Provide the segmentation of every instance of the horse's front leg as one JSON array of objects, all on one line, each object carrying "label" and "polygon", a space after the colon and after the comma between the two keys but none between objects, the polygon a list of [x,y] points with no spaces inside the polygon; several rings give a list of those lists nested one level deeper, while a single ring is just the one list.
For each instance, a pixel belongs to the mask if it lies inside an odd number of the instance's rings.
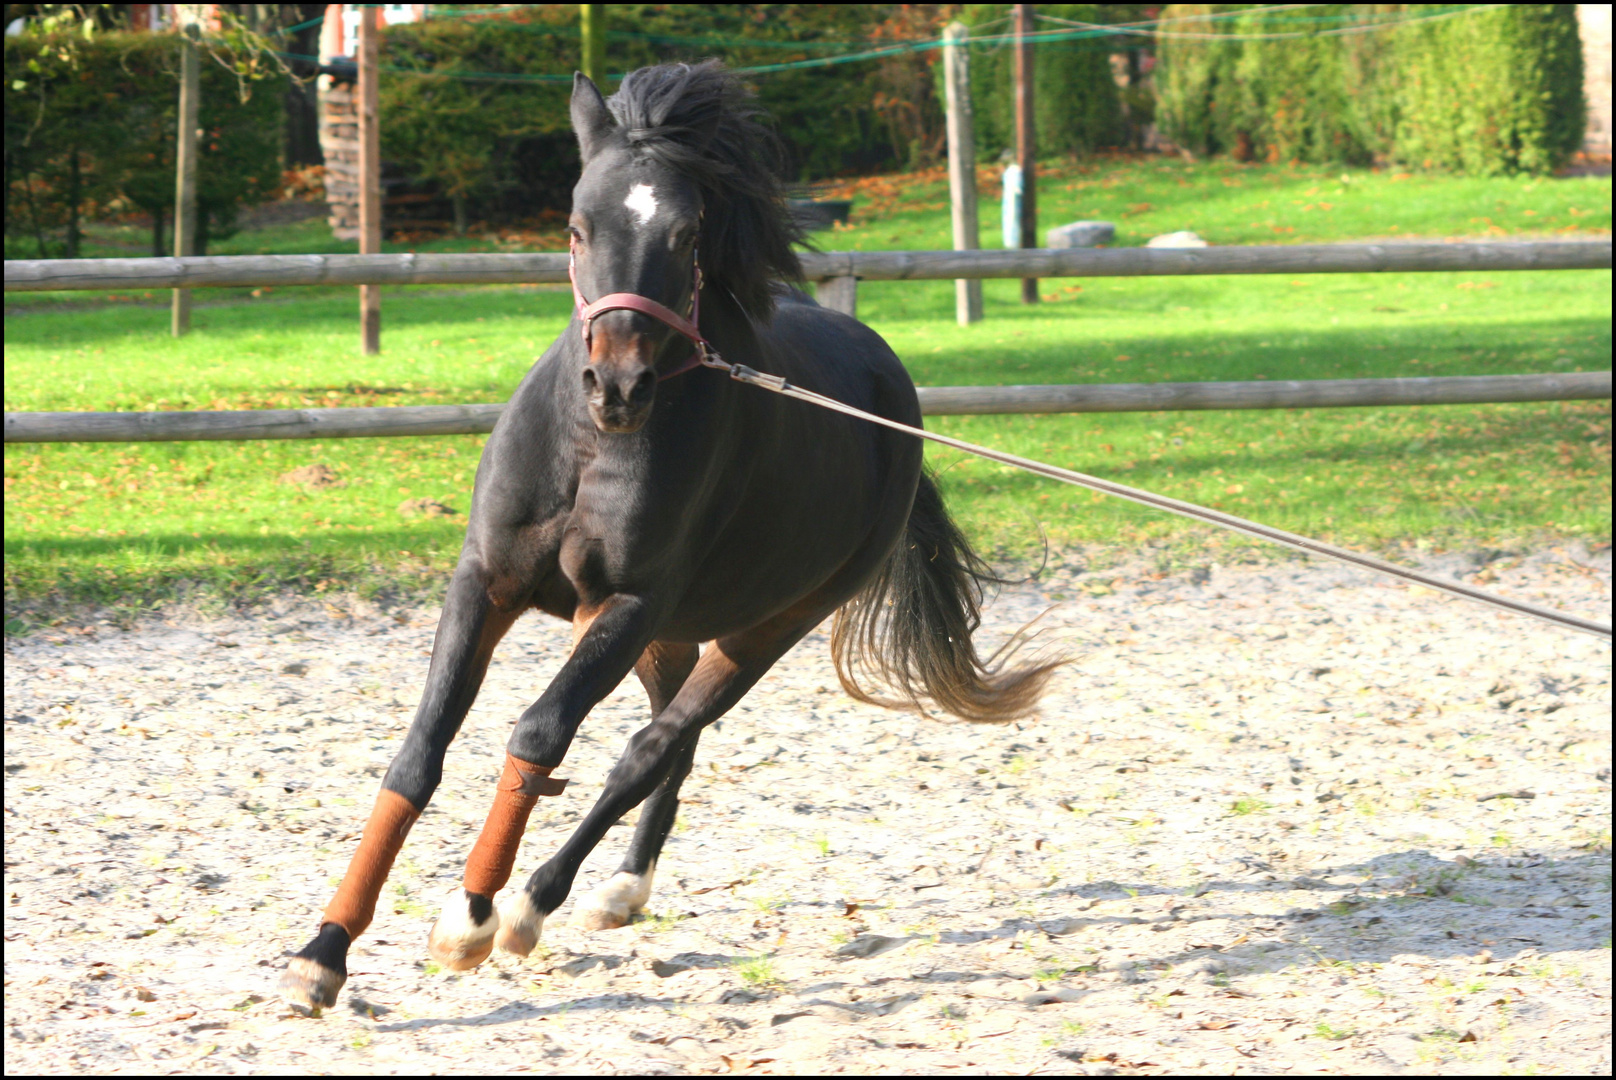
[{"label": "horse's front leg", "polygon": [[281,982],[281,993],[290,1001],[317,1009],[331,1006],[346,979],[345,957],[352,942],[370,924],[379,894],[409,829],[426,806],[440,780],[445,752],[475,699],[495,647],[516,619],[517,611],[496,607],[489,598],[487,577],[476,564],[462,562],[451,582],[437,630],[426,686],[415,717],[384,778],[372,812],[338,891],[324,912],[318,934],[291,960]]},{"label": "horse's front leg", "polygon": [[614,823],[668,780],[683,760],[685,769],[701,729],[727,712],[785,651],[818,622],[826,610],[786,612],[762,627],[712,643],[672,702],[650,724],[636,732],[607,779],[602,795],[561,849],[532,875],[525,887],[504,906],[497,945],[524,957],[537,945],[545,918],[559,907],[571,889],[580,865]]},{"label": "horse's front leg", "polygon": [[566,781],[550,779],[550,773],[562,761],[580,723],[597,702],[618,685],[650,642],[654,620],[651,603],[644,597],[616,594],[599,605],[575,614],[575,646],[572,654],[537,702],[522,714],[508,743],[504,772],[487,820],[467,862],[462,888],[450,897],[429,938],[430,955],[453,970],[467,970],[480,964],[491,952],[497,934],[504,935],[501,916],[493,909],[492,897],[507,883],[532,809],[539,796],[559,794]]}]

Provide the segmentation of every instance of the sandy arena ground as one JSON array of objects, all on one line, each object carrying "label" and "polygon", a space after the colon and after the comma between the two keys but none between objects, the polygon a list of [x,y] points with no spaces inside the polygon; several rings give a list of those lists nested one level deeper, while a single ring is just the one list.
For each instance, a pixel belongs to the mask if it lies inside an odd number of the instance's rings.
[{"label": "sandy arena ground", "polygon": [[[1040,583],[1009,588],[987,612],[989,648],[1053,600],[1052,635],[1075,654],[1036,722],[974,727],[856,705],[837,689],[823,632],[806,639],[702,744],[645,922],[593,935],[564,926],[565,906],[528,962],[498,954],[473,974],[447,976],[426,960],[425,938],[442,896],[455,883],[491,798],[510,722],[542,689],[569,647],[568,627],[534,616],[502,644],[433,803],[410,837],[338,1006],[319,1019],[295,1015],[273,993],[286,956],[305,942],[342,871],[422,683],[437,611],[289,600],[266,612],[209,619],[178,609],[125,630],[95,619],[7,640],[5,675],[5,1066],[7,1073],[806,1073],[1610,1073],[1610,651],[1608,643],[1325,564],[1279,561],[1160,576],[1141,564],[1097,572],[1074,552]],[[1569,548],[1490,560],[1452,556],[1428,563],[1506,593],[1609,620],[1610,553]],[[537,811],[518,865],[518,881],[554,850],[647,710],[632,678],[595,710],[562,770],[573,785]],[[588,888],[614,869],[628,832],[614,829],[579,879]]]}]

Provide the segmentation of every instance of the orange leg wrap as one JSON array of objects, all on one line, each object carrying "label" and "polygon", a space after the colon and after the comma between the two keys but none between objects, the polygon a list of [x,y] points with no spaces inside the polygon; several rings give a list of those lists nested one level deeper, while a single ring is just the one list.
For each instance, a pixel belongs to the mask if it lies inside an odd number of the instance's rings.
[{"label": "orange leg wrap", "polygon": [[494,896],[509,880],[530,813],[540,796],[560,794],[568,781],[550,778],[551,768],[520,761],[507,754],[493,807],[468,859],[463,883],[466,891],[488,897]]},{"label": "orange leg wrap", "polygon": [[347,931],[351,940],[357,938],[372,921],[378,897],[403,842],[420,813],[406,798],[388,789],[381,789],[369,820],[342,882],[323,915],[323,922],[339,924]]}]

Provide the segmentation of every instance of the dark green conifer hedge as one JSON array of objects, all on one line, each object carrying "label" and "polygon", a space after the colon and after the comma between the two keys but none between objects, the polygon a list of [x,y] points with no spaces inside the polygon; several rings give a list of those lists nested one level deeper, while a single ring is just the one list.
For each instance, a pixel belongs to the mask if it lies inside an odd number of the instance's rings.
[{"label": "dark green conifer hedge", "polygon": [[[1168,38],[1161,42],[1157,75],[1158,117],[1166,136],[1194,154],[1276,161],[1364,163],[1374,160],[1481,175],[1550,172],[1564,164],[1580,147],[1586,120],[1582,56],[1574,5],[1514,4],[1371,32],[1327,35],[1311,31],[1425,18],[1455,12],[1456,5],[1331,5],[1327,16],[1242,12],[1248,5],[1179,5],[1164,9],[1166,17],[1235,14],[1227,19],[1169,25],[1168,29],[1220,34],[1227,40]],[[1258,37],[1299,31],[1301,36]]]},{"label": "dark green conifer hedge", "polygon": [[[1125,44],[1110,36],[1049,41],[1035,44],[1033,89],[1036,136],[1039,155],[1077,153],[1126,145],[1128,138],[1109,55]],[[993,160],[1016,145],[1015,128],[1014,61],[1010,42],[972,46],[970,61],[974,130],[979,159]],[[973,28],[973,37],[1011,34],[1010,4],[969,5],[960,20]],[[1037,13],[1061,19],[1091,23],[1102,22],[1101,4],[1039,4]],[[1038,30],[1060,30],[1060,24],[1039,22]]]},{"label": "dark green conifer hedge", "polygon": [[[166,251],[161,220],[170,220],[175,193],[174,142],[178,95],[178,42],[174,35],[104,32],[85,38],[78,34],[24,35],[5,39],[5,229],[9,249],[36,257],[77,257],[79,221],[124,207],[144,209],[158,220],[153,243]],[[198,251],[205,253],[209,239],[231,235],[239,209],[274,197],[280,186],[283,116],[279,82],[256,82],[250,73],[235,71],[228,52],[202,58],[198,179]]]}]

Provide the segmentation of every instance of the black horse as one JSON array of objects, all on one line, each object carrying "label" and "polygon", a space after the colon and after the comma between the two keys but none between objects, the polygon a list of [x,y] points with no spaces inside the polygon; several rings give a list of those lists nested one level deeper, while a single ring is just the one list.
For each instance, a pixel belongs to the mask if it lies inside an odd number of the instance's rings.
[{"label": "black horse", "polygon": [[[972,645],[985,569],[947,515],[916,438],[747,387],[693,362],[683,310],[724,357],[910,425],[921,424],[915,389],[897,357],[874,331],[777,283],[802,279],[768,137],[740,83],[713,63],[651,67],[631,73],[609,103],[586,77],[576,76],[570,111],[584,160],[570,219],[580,313],[524,378],[491,436],[479,465],[465,546],[447,593],[420,708],[387,774],[353,860],[315,938],[291,961],[282,988],[291,1001],[329,1007],[346,979],[345,953],[365,927],[404,836],[439,784],[445,752],[473,701],[496,643],[528,608],[572,621],[575,647],[559,674],[515,725],[493,809],[428,947],[450,969],[475,967],[496,945],[524,956],[536,945],[544,919],[566,900],[581,862],[624,813],[648,799],[620,872],[579,904],[575,922],[592,927],[622,926],[642,907],[702,730],[729,710],[790,646],[834,612],[832,650],[843,687],[860,700],[917,708],[923,699],[967,720],[1006,720],[1032,711],[1055,662],[1008,665],[980,659]],[[632,668],[648,691],[653,719],[631,738],[597,802],[559,851],[496,913],[492,898],[507,882],[528,815],[538,796],[559,794],[566,781],[551,779],[584,717]],[[634,295],[611,310],[584,312],[588,297]],[[890,687],[892,699],[871,696],[871,677]]]}]

